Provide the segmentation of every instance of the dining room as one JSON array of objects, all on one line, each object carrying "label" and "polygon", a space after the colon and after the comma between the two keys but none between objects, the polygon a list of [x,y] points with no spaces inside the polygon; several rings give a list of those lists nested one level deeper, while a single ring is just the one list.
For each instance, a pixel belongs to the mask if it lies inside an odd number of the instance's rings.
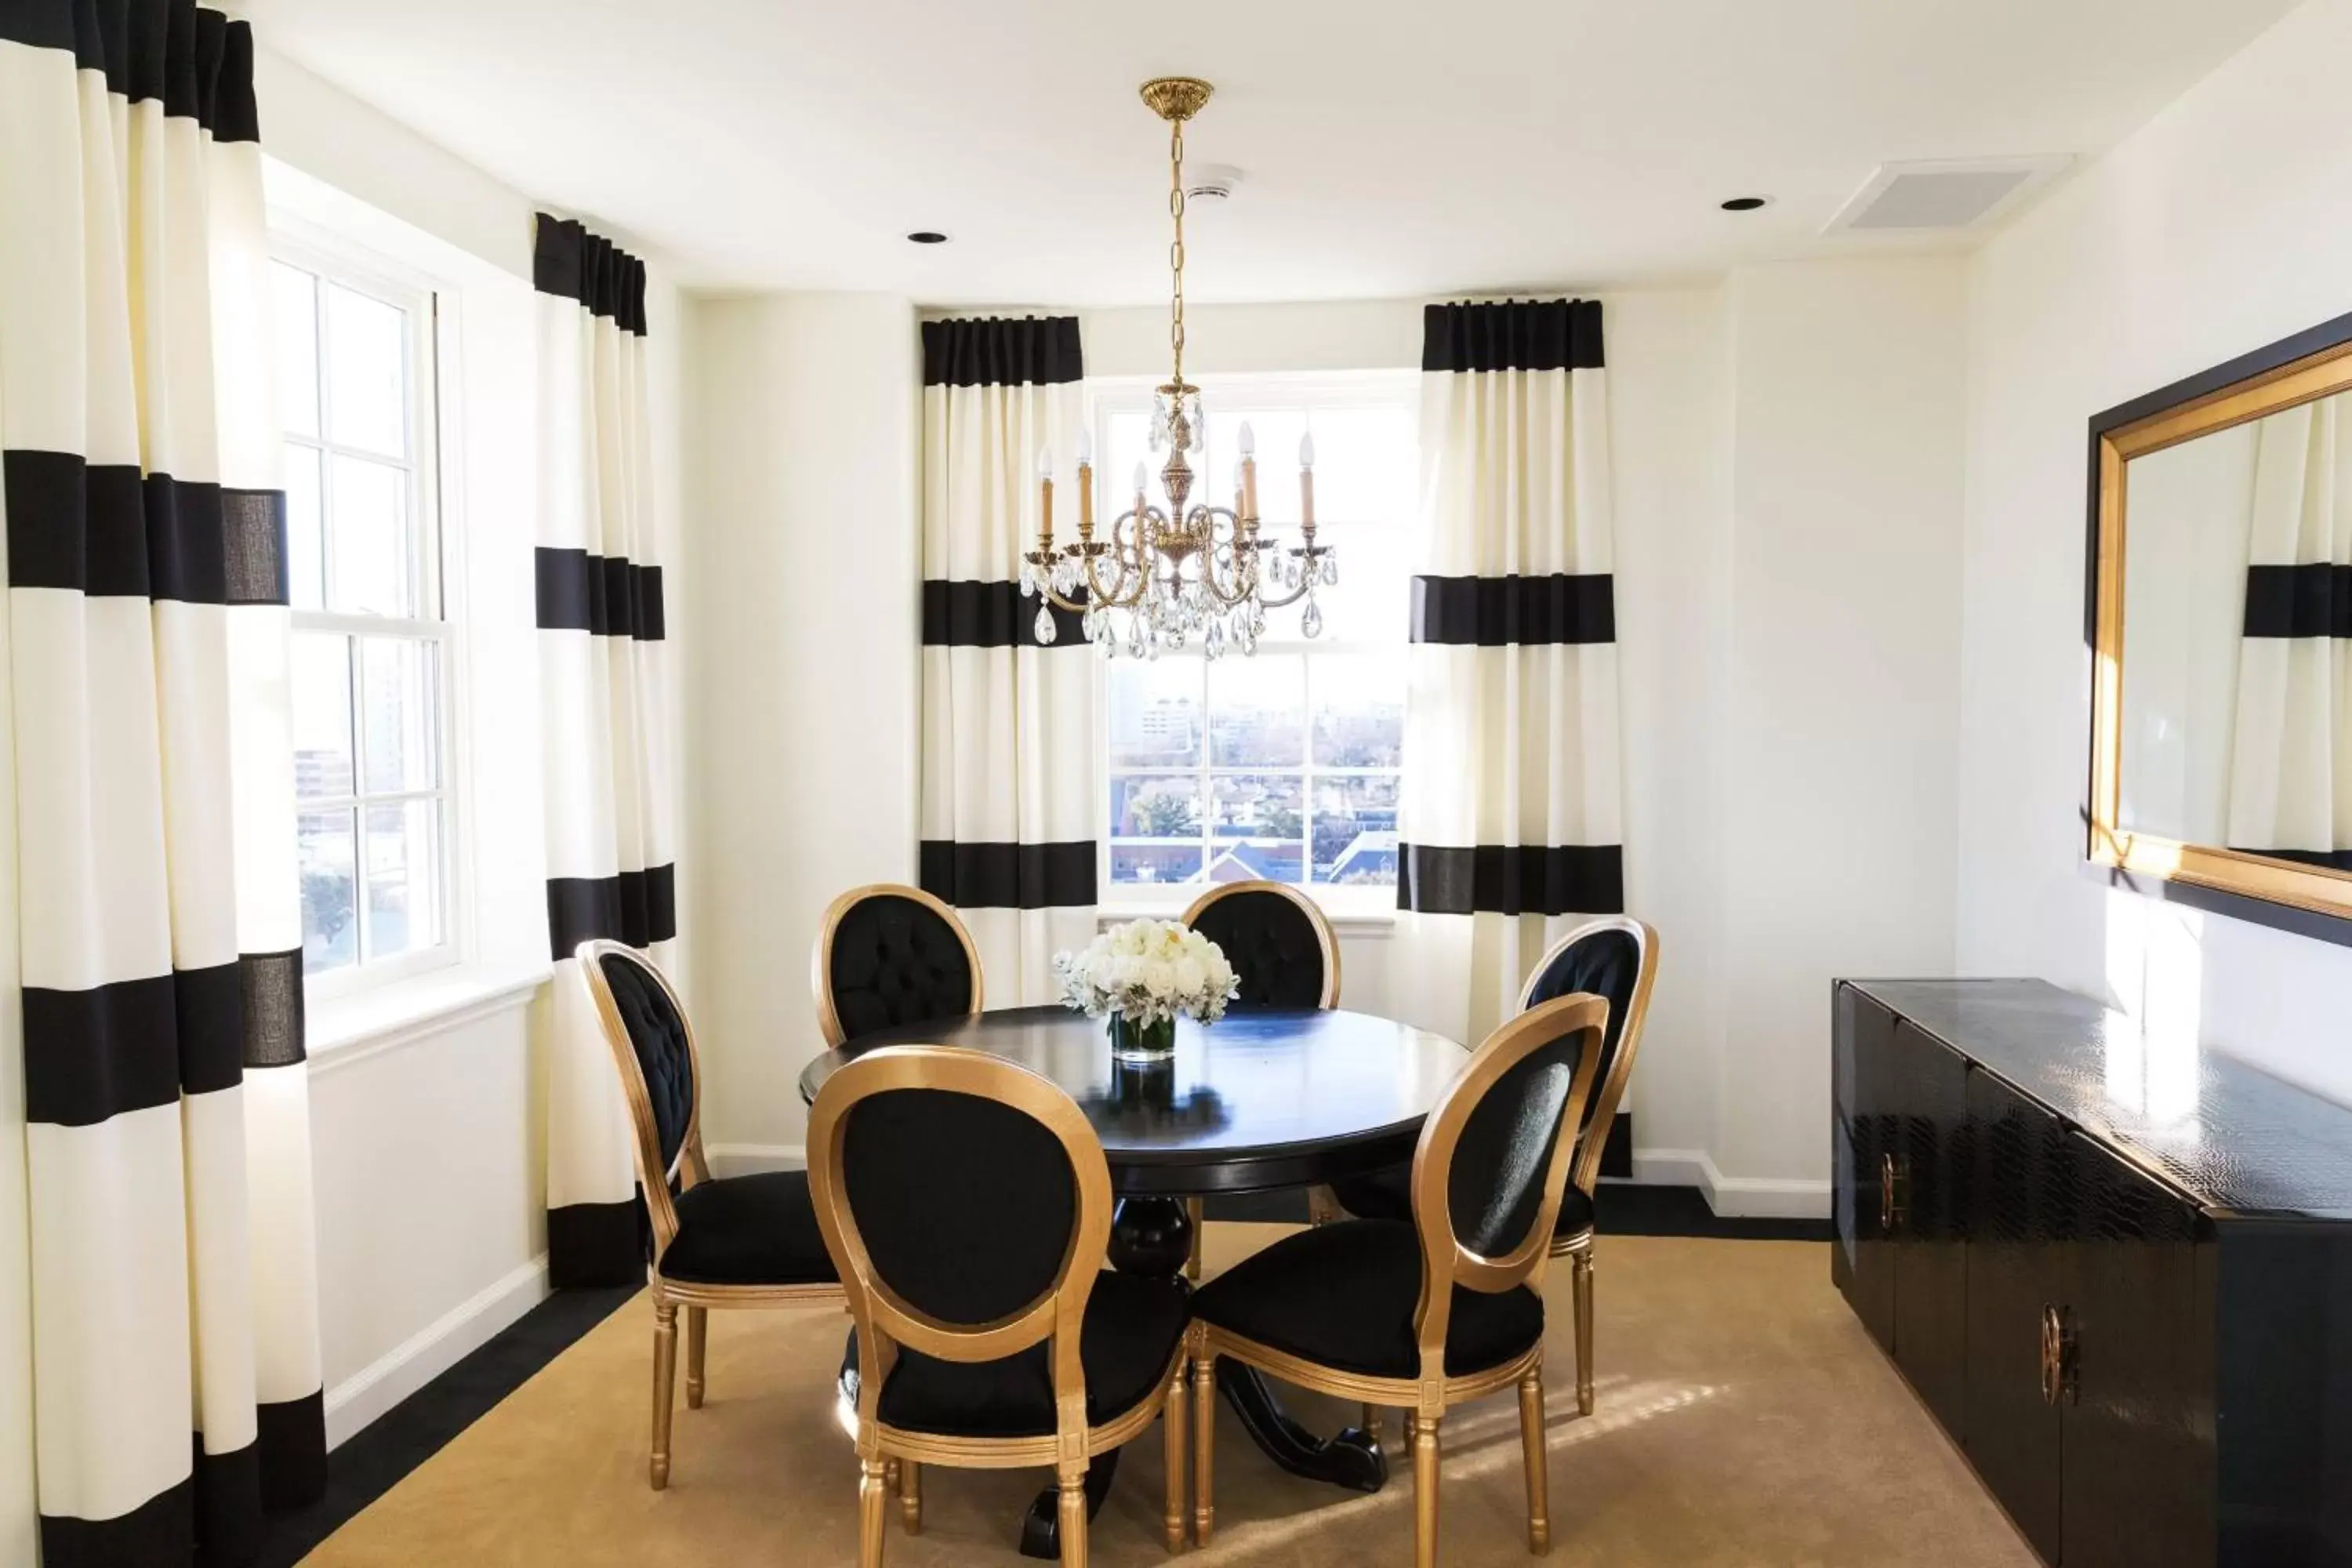
[{"label": "dining room", "polygon": [[2333,105],[2352,0],[1797,0],[1192,8],[438,0],[0,0],[0,1566],[1215,1563],[2352,1568],[2352,1068],[2338,1015],[2352,901],[2352,142]]}]

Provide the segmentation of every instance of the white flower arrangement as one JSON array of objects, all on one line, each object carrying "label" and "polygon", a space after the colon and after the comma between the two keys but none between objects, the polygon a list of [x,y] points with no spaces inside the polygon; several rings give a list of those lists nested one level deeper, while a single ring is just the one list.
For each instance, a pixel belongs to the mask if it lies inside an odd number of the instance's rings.
[{"label": "white flower arrangement", "polygon": [[1171,1021],[1181,1015],[1205,1024],[1217,1022],[1239,990],[1238,979],[1219,946],[1179,921],[1139,919],[1101,932],[1083,950],[1056,953],[1053,963],[1067,1005],[1092,1017],[1118,1017],[1139,1028]]}]

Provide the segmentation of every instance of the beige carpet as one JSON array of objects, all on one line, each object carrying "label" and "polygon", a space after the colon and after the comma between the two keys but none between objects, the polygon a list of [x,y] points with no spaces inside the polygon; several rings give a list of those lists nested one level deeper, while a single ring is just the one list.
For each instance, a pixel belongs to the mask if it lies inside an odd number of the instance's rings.
[{"label": "beige carpet", "polygon": [[[2032,1568],[2033,1557],[1843,1306],[1829,1282],[1826,1248],[1818,1244],[1602,1237],[1598,1255],[1598,1412],[1575,1417],[1567,1268],[1550,1279],[1552,1563],[1623,1567],[1731,1564]],[[832,1384],[847,1323],[837,1310],[712,1316],[706,1408],[677,1413],[671,1488],[655,1494],[645,1484],[651,1313],[632,1301],[333,1536],[306,1561],[325,1568],[455,1564],[626,1565],[850,1563],[856,1562],[855,1462],[833,1418]],[[1274,1469],[1221,1411],[1215,1542],[1185,1556],[1209,1564],[1328,1565],[1411,1562],[1411,1477],[1401,1464],[1385,1491],[1368,1498],[1296,1479]],[[1444,1561],[1464,1565],[1528,1562],[1515,1405],[1507,1394],[1455,1412],[1446,1424],[1442,1525]],[[1014,1565],[1017,1517],[1045,1473],[960,1471],[927,1469],[925,1533],[909,1539],[894,1523],[887,1557],[893,1565]],[[1107,1566],[1162,1563],[1158,1427],[1133,1443],[1092,1532],[1094,1562]],[[1265,1243],[1279,1226],[1213,1226],[1212,1263]],[[1351,1410],[1298,1394],[1291,1407],[1318,1431],[1352,1422]]]}]

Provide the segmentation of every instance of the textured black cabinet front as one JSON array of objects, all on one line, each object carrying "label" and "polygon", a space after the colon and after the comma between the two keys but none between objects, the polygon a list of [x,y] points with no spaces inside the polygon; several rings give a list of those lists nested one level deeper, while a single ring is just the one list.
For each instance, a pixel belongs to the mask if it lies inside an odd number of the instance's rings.
[{"label": "textured black cabinet front", "polygon": [[2193,1045],[2147,1039],[2132,1021],[2038,981],[1840,982],[1834,993],[1832,1153],[1838,1233],[1832,1274],[1855,1310],[2044,1561],[2068,1568],[2352,1568],[2352,1113]]}]

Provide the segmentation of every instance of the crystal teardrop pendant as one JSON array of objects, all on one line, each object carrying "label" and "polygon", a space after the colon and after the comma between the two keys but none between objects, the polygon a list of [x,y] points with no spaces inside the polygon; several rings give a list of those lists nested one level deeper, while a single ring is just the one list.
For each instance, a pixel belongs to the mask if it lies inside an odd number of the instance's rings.
[{"label": "crystal teardrop pendant", "polygon": [[1050,605],[1041,605],[1034,622],[1034,630],[1036,640],[1041,646],[1053,644],[1056,640],[1057,630]]},{"label": "crystal teardrop pendant", "polygon": [[1220,620],[1212,617],[1204,633],[1202,645],[1204,656],[1211,659],[1219,658],[1224,651],[1226,637],[1223,623]]},{"label": "crystal teardrop pendant", "polygon": [[1310,639],[1319,637],[1323,626],[1323,618],[1318,605],[1311,596],[1306,606],[1301,624],[1302,635]]},{"label": "crystal teardrop pendant", "polygon": [[1034,564],[1024,562],[1021,571],[1020,583],[1020,591],[1023,597],[1029,597],[1034,594],[1036,585],[1035,570]]},{"label": "crystal teardrop pendant", "polygon": [[1146,647],[1144,617],[1130,613],[1128,648],[1130,657],[1141,658],[1145,656]]},{"label": "crystal teardrop pendant", "polygon": [[1325,585],[1336,585],[1338,581],[1338,569],[1336,553],[1327,553],[1322,559],[1322,581]]}]

